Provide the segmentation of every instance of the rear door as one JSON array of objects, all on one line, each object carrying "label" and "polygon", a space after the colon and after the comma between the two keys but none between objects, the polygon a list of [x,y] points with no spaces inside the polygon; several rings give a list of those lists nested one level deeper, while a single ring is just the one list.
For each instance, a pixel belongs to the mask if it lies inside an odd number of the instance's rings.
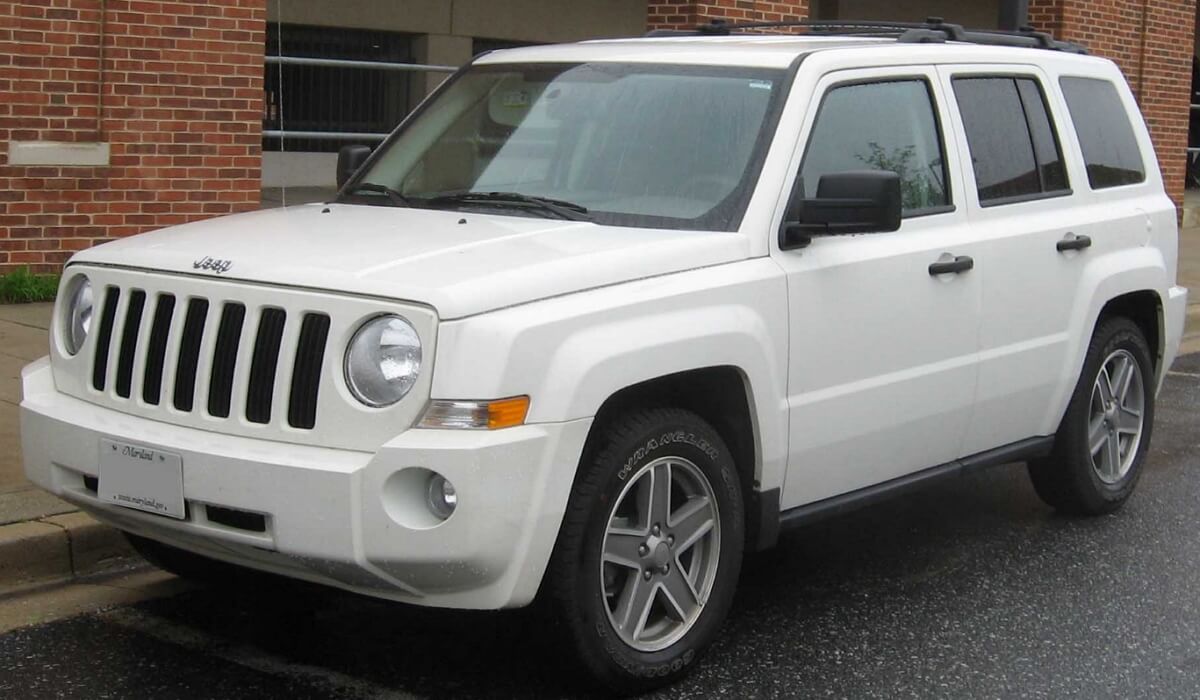
[{"label": "rear door", "polygon": [[965,268],[960,273],[932,274],[931,265],[962,257],[983,264],[979,246],[970,234],[959,201],[961,186],[955,142],[942,134],[946,105],[933,68],[907,67],[832,72],[821,79],[812,95],[805,127],[807,135],[795,171],[812,198],[823,174],[865,169],[897,171],[902,179],[904,220],[897,232],[862,235],[814,237],[806,248],[771,252],[787,274],[790,323],[789,384],[790,443],[788,473],[780,505],[789,508],[856,490],[958,458],[974,398],[982,270]]},{"label": "rear door", "polygon": [[1077,217],[1075,189],[1083,177],[1060,130],[1067,122],[1064,109],[1046,75],[1031,65],[940,67],[943,87],[948,95],[961,151],[969,154],[964,199],[973,237],[986,247],[987,275],[983,290],[978,395],[963,451],[968,456],[1043,433],[1068,353],[1070,317],[1089,251],[1083,237],[1090,232]]}]

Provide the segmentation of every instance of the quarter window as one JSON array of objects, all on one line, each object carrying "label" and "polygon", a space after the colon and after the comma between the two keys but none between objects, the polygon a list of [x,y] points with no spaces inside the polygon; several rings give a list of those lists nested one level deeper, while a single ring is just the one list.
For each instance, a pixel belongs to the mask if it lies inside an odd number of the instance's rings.
[{"label": "quarter window", "polygon": [[1041,89],[1036,80],[1029,78],[997,77],[955,78],[954,89],[968,140],[980,203],[986,205],[1002,204],[1014,200],[1069,193],[1060,144]]},{"label": "quarter window", "polygon": [[1082,150],[1091,187],[1096,190],[1144,182],[1145,178],[1144,160],[1126,110],[1114,85],[1106,80],[1063,77],[1060,82]]},{"label": "quarter window", "polygon": [[926,81],[916,79],[845,85],[830,90],[825,96],[811,134],[801,170],[806,197],[814,198],[822,175],[859,170],[893,171],[901,175],[903,216],[932,213],[950,205],[942,140],[931,91]]}]

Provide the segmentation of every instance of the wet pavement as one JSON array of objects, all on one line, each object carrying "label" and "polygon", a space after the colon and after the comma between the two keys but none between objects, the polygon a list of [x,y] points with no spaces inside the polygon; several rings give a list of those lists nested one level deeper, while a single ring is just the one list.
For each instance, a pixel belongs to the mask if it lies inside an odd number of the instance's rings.
[{"label": "wet pavement", "polygon": [[[1133,500],[1118,515],[1082,520],[1057,516],[1037,500],[1021,467],[1005,467],[947,482],[913,496],[785,536],[777,549],[748,559],[735,607],[722,637],[692,675],[656,697],[1047,697],[1198,697],[1200,689],[1200,354],[1178,362],[1160,399],[1152,454]],[[0,698],[125,698],[560,697],[584,694],[588,685],[563,664],[547,618],[536,610],[484,614],[423,610],[295,584],[253,592],[201,589],[9,632],[0,637]]]}]

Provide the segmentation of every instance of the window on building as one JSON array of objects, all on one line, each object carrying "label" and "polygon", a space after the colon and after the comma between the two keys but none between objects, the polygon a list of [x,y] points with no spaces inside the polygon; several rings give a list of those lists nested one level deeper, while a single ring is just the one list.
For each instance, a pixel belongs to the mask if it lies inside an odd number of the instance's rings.
[{"label": "window on building", "polygon": [[1145,180],[1144,160],[1124,105],[1114,85],[1107,80],[1063,77],[1061,84],[1083,153],[1092,190],[1140,183]]},{"label": "window on building", "polygon": [[[379,138],[351,139],[336,134],[387,134],[411,111],[416,96],[411,94],[411,83],[416,74],[406,71],[301,65],[282,65],[268,63],[266,69],[264,131],[307,132],[329,133],[325,138],[264,136],[263,150],[335,152],[345,145],[357,143],[378,146]],[[281,28],[273,25],[267,33],[266,54],[272,56],[406,63],[413,62],[412,36],[397,33],[284,24]]]},{"label": "window on building", "polygon": [[1036,80],[1029,78],[999,77],[955,78],[954,89],[967,136],[981,205],[993,205],[1042,196],[1055,196],[1069,192],[1060,144],[1041,89]]},{"label": "window on building", "polygon": [[950,204],[942,139],[930,88],[924,80],[915,79],[838,86],[829,91],[824,98],[811,135],[801,170],[806,197],[815,197],[822,175],[865,169],[897,172],[901,177],[903,214],[909,216],[935,212]]}]

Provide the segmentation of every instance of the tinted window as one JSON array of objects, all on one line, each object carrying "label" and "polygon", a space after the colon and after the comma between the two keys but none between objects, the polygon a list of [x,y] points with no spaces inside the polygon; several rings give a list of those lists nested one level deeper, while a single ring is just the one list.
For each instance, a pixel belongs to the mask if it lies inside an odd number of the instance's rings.
[{"label": "tinted window", "polygon": [[1028,126],[1040,172],[1042,181],[1042,191],[1047,192],[1063,191],[1069,188],[1059,140],[1051,118],[1048,112],[1044,95],[1036,80],[1028,79],[1016,79],[1016,84],[1026,113]]},{"label": "tinted window", "polygon": [[1083,153],[1090,182],[1093,190],[1139,183],[1145,180],[1144,161],[1126,111],[1115,86],[1109,81],[1081,78],[1061,78],[1061,84]]},{"label": "tinted window", "polygon": [[821,175],[865,169],[893,171],[901,176],[903,213],[909,215],[946,206],[951,202],[947,193],[942,141],[928,84],[920,79],[888,82],[850,85],[834,88],[825,96],[810,138],[801,173],[807,197],[815,197]]}]

